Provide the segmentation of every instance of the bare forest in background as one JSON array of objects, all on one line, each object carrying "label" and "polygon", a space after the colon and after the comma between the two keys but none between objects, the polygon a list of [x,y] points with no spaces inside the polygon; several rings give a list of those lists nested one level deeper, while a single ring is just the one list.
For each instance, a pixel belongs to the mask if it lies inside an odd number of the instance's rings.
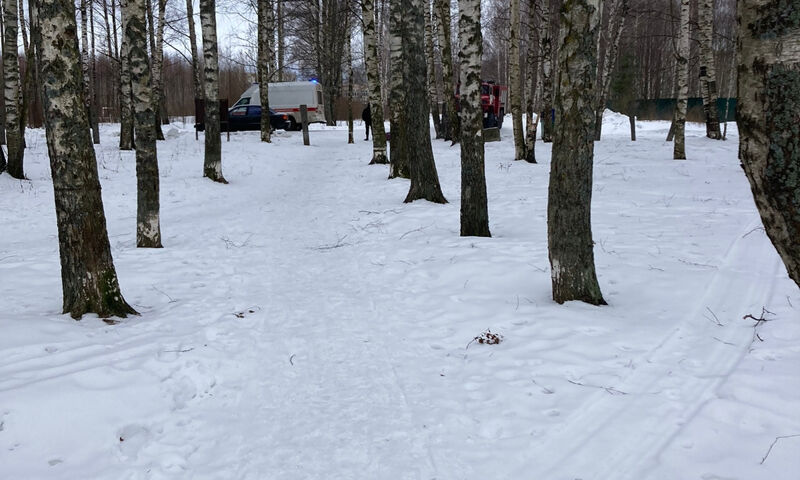
[{"label": "bare forest in background", "polygon": [[[366,80],[360,31],[360,2],[344,0],[304,1],[271,0],[276,22],[271,81],[319,79],[332,102],[337,120],[346,119],[345,86],[348,80],[343,45],[348,38],[353,42],[355,98],[358,109],[366,102]],[[623,96],[633,96],[638,100],[675,99],[676,67],[675,44],[678,35],[679,2],[667,0],[631,0],[622,33],[617,59],[611,70],[610,104],[616,109]],[[102,122],[120,122],[119,57],[122,24],[119,0],[91,0],[90,7],[94,33],[92,62],[94,67],[93,81],[98,119]],[[166,4],[164,39],[162,118],[194,116],[193,68],[189,47],[188,25],[185,1],[169,0]],[[242,3],[227,1],[217,3],[218,15],[235,19],[234,27],[220,37],[220,98],[227,98],[231,105],[255,79],[256,61],[256,29],[255,0]],[[484,0],[483,5],[484,43],[482,65],[483,78],[508,85],[510,81],[509,56],[510,12],[504,0]],[[735,0],[715,0],[714,5],[713,51],[716,65],[717,91],[720,98],[735,97]],[[387,84],[390,69],[388,50],[388,0],[376,0],[376,30],[382,83]],[[696,0],[692,0],[690,30],[689,97],[700,97],[700,55]],[[539,55],[527,55],[529,49],[539,50],[536,45],[530,45],[528,10],[533,3],[522,1],[520,70],[526,73],[529,59],[539,62]],[[42,127],[42,102],[34,99],[26,105],[28,127]],[[606,15],[601,21],[598,62],[602,64],[609,41],[607,33],[613,20]],[[556,35],[560,0],[549,0],[551,32]],[[434,60],[437,82],[441,83],[442,66],[438,45]],[[25,78],[27,64],[24,49],[19,56],[21,78]],[[701,110],[690,107],[689,120],[703,121]],[[458,76],[457,50],[453,49],[453,64]],[[437,103],[444,102],[443,90],[438,88]],[[457,39],[457,25],[454,20],[451,34]],[[388,93],[384,90],[383,100],[386,105]],[[194,16],[199,16],[195,5]]]}]

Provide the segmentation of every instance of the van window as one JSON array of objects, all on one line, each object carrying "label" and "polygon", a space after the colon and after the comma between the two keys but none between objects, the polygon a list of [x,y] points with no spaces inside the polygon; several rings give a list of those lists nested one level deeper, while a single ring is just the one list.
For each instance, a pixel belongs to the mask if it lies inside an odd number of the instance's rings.
[{"label": "van window", "polygon": [[317,103],[318,105],[322,105],[323,103],[323,98],[322,93],[321,91],[317,91]]},{"label": "van window", "polygon": [[249,105],[250,103],[250,97],[242,97],[244,98],[240,98],[240,100],[233,106]]},{"label": "van window", "polygon": [[230,116],[245,116],[247,113],[247,107],[245,106],[241,106],[235,108],[230,111]]}]

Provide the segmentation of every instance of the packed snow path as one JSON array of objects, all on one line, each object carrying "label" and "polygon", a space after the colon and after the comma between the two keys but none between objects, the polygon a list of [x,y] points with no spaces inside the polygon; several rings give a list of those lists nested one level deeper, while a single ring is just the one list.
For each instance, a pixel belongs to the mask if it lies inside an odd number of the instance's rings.
[{"label": "packed snow path", "polygon": [[[135,249],[135,182],[133,153],[116,151],[115,127],[106,127],[98,157],[111,239],[124,296],[143,314],[111,327],[90,316],[78,323],[60,314],[60,283],[52,192],[42,131],[28,132],[27,182],[0,176],[0,279],[0,478],[197,479],[735,479],[793,479],[800,468],[800,437],[782,438],[761,462],[776,437],[800,433],[800,296],[761,229],[745,179],[735,159],[736,139],[716,143],[689,127],[686,162],[672,162],[666,122],[640,123],[639,142],[626,140],[627,120],[611,115],[597,148],[593,218],[599,279],[609,307],[553,303],[550,298],[545,219],[549,145],[537,144],[538,166],[513,161],[509,130],[503,142],[486,145],[492,239],[458,238],[459,150],[435,141],[435,155],[448,205],[402,204],[408,181],[386,179],[386,167],[368,166],[370,143],[347,144],[344,130],[321,128],[311,132],[312,146],[303,148],[299,134],[278,133],[272,145],[259,144],[257,132],[236,134],[224,146],[223,170],[231,185],[217,185],[201,178],[202,142],[177,125],[159,145],[164,250]],[[505,336],[501,345],[467,344],[487,328]],[[763,306],[773,313],[757,326],[743,315],[760,316]]]}]

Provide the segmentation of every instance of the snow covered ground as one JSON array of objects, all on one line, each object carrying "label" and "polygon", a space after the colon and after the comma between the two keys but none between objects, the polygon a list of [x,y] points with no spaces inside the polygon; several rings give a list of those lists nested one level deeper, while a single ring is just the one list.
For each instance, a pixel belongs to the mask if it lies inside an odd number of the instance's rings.
[{"label": "snow covered ground", "polygon": [[[598,278],[609,307],[551,302],[545,219],[550,145],[536,144],[538,165],[514,162],[509,121],[502,142],[486,144],[491,238],[459,238],[459,150],[441,141],[433,142],[438,171],[449,205],[403,204],[408,182],[388,179],[386,166],[367,166],[371,149],[358,129],[356,145],[347,145],[344,128],[316,128],[306,148],[299,133],[277,133],[271,146],[258,143],[258,132],[235,133],[223,146],[223,170],[229,186],[202,179],[202,148],[188,125],[174,124],[159,145],[163,250],[135,249],[136,184],[133,152],[118,152],[118,126],[104,126],[98,160],[111,244],[124,296],[142,314],[110,327],[92,315],[78,322],[60,314],[61,292],[53,196],[43,131],[27,132],[26,181],[0,178],[0,479],[58,479],[433,479],[786,480],[800,478],[800,296],[764,233],[738,160],[735,129],[724,143],[705,139],[701,125],[687,127],[687,161],[671,161],[672,144],[665,142],[668,123],[639,122],[638,141],[629,142],[627,119],[608,113],[602,141],[596,144],[593,229]],[[487,329],[504,337],[499,346],[470,342]]]}]

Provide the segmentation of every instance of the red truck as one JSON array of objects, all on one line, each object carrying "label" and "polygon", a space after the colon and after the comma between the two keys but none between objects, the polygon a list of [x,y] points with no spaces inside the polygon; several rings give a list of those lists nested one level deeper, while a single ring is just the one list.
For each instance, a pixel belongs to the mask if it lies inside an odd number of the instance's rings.
[{"label": "red truck", "polygon": [[[502,126],[505,113],[506,105],[508,101],[508,87],[504,85],[499,85],[490,80],[488,81],[483,81],[481,85],[481,102],[483,113],[483,124],[484,128],[501,128]],[[458,89],[455,96],[456,104],[456,111],[461,110]]]}]

